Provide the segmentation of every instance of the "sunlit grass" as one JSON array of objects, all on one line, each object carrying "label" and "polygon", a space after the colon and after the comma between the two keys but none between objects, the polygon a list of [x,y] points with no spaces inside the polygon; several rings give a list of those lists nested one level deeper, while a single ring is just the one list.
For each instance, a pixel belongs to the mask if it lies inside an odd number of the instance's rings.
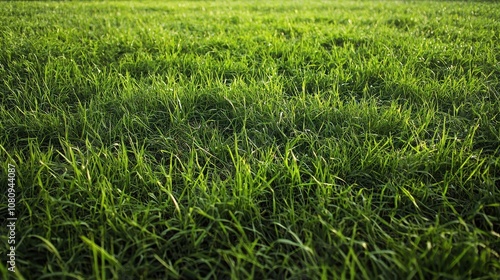
[{"label": "sunlit grass", "polygon": [[[500,6],[494,3],[449,1],[339,1],[289,2],[215,1],[117,2],[4,2],[0,7],[0,158],[4,171],[9,163],[17,167],[16,270],[27,279],[250,279],[337,279],[341,278],[388,279],[496,278],[500,273],[500,39]],[[0,272],[5,279],[12,275],[2,260]],[[7,172],[1,172],[0,181],[7,182]],[[0,209],[8,210],[3,194]]]}]

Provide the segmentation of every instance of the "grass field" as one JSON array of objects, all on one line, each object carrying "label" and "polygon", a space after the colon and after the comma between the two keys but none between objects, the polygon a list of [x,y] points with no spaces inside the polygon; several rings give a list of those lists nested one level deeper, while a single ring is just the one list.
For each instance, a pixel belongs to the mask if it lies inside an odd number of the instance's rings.
[{"label": "grass field", "polygon": [[[2,217],[0,279],[361,279],[499,279],[500,260],[500,5],[492,2],[430,1],[311,1],[231,1],[91,2],[3,2],[0,6],[0,149],[1,213]],[[6,218],[16,216],[15,243],[10,245]],[[16,207],[9,217],[7,186],[15,190]],[[15,246],[15,274],[7,260],[11,245]]]}]

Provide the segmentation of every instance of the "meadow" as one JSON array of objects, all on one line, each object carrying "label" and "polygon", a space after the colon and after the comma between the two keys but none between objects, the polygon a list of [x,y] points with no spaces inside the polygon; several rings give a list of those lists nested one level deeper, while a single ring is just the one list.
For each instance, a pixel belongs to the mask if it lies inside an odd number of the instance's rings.
[{"label": "meadow", "polygon": [[[2,2],[0,8],[0,181],[1,248],[0,279],[498,279],[500,271],[500,4],[492,2],[442,1],[174,1],[157,2],[121,1],[101,2]],[[7,185],[15,190],[15,272],[9,271],[7,218],[9,213]]]}]

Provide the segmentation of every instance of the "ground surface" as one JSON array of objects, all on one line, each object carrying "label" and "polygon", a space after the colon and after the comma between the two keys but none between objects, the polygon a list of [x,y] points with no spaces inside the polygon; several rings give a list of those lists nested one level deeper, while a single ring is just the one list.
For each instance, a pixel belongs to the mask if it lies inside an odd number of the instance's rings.
[{"label": "ground surface", "polygon": [[[8,271],[6,222],[2,224],[0,275],[31,279],[186,279],[190,278],[321,279],[353,278],[368,279],[494,278],[500,274],[500,20],[500,5],[486,2],[366,1],[293,1],[285,5],[278,1],[167,1],[160,4],[131,2],[5,2],[0,5],[0,182],[16,190],[15,274]],[[1,216],[8,217],[7,190],[0,200]]]}]

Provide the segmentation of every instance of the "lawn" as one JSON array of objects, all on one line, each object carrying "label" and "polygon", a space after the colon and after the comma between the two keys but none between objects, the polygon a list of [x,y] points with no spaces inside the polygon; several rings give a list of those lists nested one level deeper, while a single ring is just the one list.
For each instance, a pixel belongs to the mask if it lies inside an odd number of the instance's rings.
[{"label": "lawn", "polygon": [[497,279],[500,274],[500,4],[491,2],[438,1],[173,1],[158,2],[93,1],[3,2],[0,6],[0,185],[1,243],[0,279],[471,279]]}]

